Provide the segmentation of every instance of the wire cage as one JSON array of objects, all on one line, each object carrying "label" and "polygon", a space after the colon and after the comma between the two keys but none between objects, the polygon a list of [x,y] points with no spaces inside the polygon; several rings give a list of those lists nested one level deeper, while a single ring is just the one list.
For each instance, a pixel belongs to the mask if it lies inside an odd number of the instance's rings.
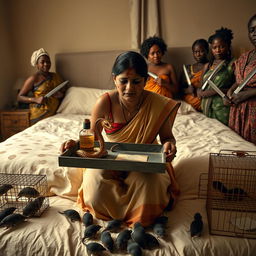
[{"label": "wire cage", "polygon": [[[5,193],[3,193],[5,189],[2,189],[0,196],[0,211],[10,207],[16,207],[15,213],[23,214],[23,210],[27,205],[27,204],[36,198],[36,197],[41,196],[45,197],[41,206],[34,216],[39,217],[49,206],[49,199],[47,196],[47,188],[48,188],[46,175],[21,174],[12,174],[0,173],[0,188],[5,188],[3,187],[9,186],[10,189]],[[30,188],[29,189],[37,192],[36,194],[24,195],[24,193],[18,194],[26,188]]]},{"label": "wire cage", "polygon": [[209,172],[200,174],[198,198],[206,198],[206,207],[210,234],[231,236],[249,238],[256,238],[256,152],[247,152],[237,151],[223,150],[218,153],[211,153],[209,160]]}]

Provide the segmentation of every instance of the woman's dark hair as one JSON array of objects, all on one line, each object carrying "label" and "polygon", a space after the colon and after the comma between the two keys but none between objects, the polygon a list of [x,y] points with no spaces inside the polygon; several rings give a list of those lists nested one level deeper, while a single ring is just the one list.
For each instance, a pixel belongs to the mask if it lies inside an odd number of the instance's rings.
[{"label": "woman's dark hair", "polygon": [[249,30],[249,28],[253,20],[256,19],[256,14],[252,16],[249,20],[247,26]]},{"label": "woman's dark hair", "polygon": [[194,42],[192,45],[192,51],[193,51],[195,46],[198,45],[202,45],[204,49],[205,49],[208,54],[209,50],[209,47],[208,42],[204,39],[199,39],[195,41]]},{"label": "woman's dark hair", "polygon": [[160,49],[163,55],[167,50],[167,46],[163,39],[155,36],[152,37],[147,38],[149,39],[144,40],[142,44],[141,43],[140,51],[142,55],[146,58],[148,58],[148,56],[150,49],[153,45],[157,45]]},{"label": "woman's dark hair", "polygon": [[222,28],[217,30],[216,29],[215,34],[211,35],[208,40],[208,41],[211,45],[213,41],[214,40],[218,38],[222,39],[223,41],[227,43],[230,48],[231,46],[231,42],[233,38],[233,34],[232,30],[229,30],[231,29],[220,27]]},{"label": "woman's dark hair", "polygon": [[116,76],[122,73],[126,70],[130,68],[131,68],[135,69],[136,73],[142,77],[147,78],[148,76],[147,71],[148,73],[148,67],[146,62],[142,55],[141,55],[138,53],[133,51],[129,51],[121,54],[117,57],[114,64],[112,68],[112,74]]}]

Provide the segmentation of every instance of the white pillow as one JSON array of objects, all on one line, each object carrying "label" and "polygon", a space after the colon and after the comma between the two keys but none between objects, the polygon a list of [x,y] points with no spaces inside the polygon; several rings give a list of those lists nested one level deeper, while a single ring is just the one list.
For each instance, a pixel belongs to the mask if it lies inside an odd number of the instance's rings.
[{"label": "white pillow", "polygon": [[98,98],[103,94],[111,90],[103,89],[88,88],[82,87],[70,87],[67,91],[65,96],[60,105],[57,111],[57,113],[73,114],[85,114],[90,115],[95,104]]},{"label": "white pillow", "polygon": [[192,107],[193,106],[184,101],[180,100],[181,105],[180,106],[177,113],[182,114],[189,114],[191,112],[198,112]]}]

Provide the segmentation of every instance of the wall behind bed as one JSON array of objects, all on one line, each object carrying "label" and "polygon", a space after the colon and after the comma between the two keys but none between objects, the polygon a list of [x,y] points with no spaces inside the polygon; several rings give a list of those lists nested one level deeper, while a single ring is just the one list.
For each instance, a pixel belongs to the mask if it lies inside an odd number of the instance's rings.
[{"label": "wall behind bed", "polygon": [[[0,76],[0,109],[6,96],[2,96],[5,91],[11,92],[15,79],[19,77],[26,77],[35,71],[30,65],[30,58],[32,51],[40,47],[46,48],[52,56],[53,71],[55,66],[54,59],[55,54],[65,52],[75,52],[96,51],[130,49],[130,29],[129,0],[75,0],[46,0],[42,1],[28,0],[0,0],[1,13],[5,13],[0,19],[3,28],[0,32],[1,39],[5,38],[1,49],[7,62],[8,72],[3,72],[3,76]],[[183,47],[189,49],[193,41],[200,37],[208,37],[217,27],[226,26],[233,29],[235,38],[233,42],[234,49],[237,54],[250,48],[250,44],[247,37],[246,23],[249,17],[253,15],[256,9],[256,0],[213,0],[199,0],[195,1],[179,0],[159,0],[163,38],[170,47],[178,48]]]}]

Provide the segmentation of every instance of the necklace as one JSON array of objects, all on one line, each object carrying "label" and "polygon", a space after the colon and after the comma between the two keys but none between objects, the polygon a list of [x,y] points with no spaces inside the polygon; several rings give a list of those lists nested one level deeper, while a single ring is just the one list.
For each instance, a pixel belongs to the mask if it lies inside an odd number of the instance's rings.
[{"label": "necklace", "polygon": [[[119,102],[121,107],[124,118],[127,124],[130,120],[131,120],[134,115],[135,117],[134,113],[137,113],[139,110],[143,101],[143,92],[141,96],[141,97],[137,105],[136,106],[135,110],[131,111],[133,112],[129,111],[129,110],[123,103],[121,99],[119,97]],[[128,118],[126,118],[125,110],[127,113]]]}]

